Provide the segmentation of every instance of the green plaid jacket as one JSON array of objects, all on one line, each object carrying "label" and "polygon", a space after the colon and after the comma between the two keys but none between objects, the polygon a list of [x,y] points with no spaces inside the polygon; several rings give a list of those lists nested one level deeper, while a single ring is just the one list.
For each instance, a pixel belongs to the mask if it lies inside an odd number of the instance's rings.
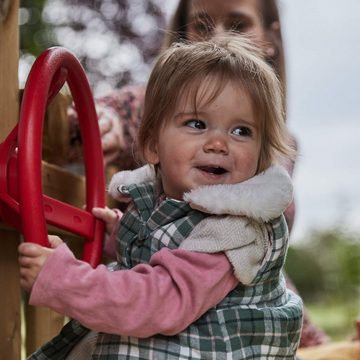
[{"label": "green plaid jacket", "polygon": [[[125,359],[129,360],[170,359],[294,359],[300,337],[302,322],[302,304],[299,297],[286,289],[281,269],[285,260],[288,236],[287,227],[283,216],[269,223],[269,228],[272,233],[272,249],[270,258],[259,271],[252,286],[245,287],[240,284],[221,302],[182,332],[174,336],[157,335],[146,339],[100,333],[91,359]],[[119,232],[118,252],[121,256],[115,270],[130,268],[140,263],[147,263],[152,255],[164,247],[176,249],[198,223],[207,215],[191,209],[188,203],[167,199],[159,203],[154,183],[128,186],[129,193],[133,200],[133,204],[123,217]],[[55,360],[66,359],[66,355],[89,330],[74,320],[66,325],[58,336],[45,345],[28,359],[34,360]]]}]

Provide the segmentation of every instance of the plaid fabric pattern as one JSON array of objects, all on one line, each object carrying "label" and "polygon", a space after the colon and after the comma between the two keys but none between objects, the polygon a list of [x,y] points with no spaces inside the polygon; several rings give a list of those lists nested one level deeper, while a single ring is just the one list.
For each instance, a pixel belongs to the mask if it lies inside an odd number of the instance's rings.
[{"label": "plaid fabric pattern", "polygon": [[132,185],[127,188],[134,202],[122,218],[119,230],[119,236],[118,253],[121,256],[119,260],[121,268],[130,268],[140,263],[148,263],[152,255],[164,247],[172,249],[178,248],[183,239],[185,239],[197,224],[208,215],[192,209],[188,203],[171,199],[165,199],[158,203],[158,198],[155,183],[138,185]]},{"label": "plaid fabric pattern", "polygon": [[[270,257],[259,271],[251,286],[237,286],[225,299],[182,332],[174,336],[157,335],[146,339],[99,333],[92,359],[156,360],[189,359],[262,359],[294,359],[300,336],[302,321],[302,304],[299,297],[286,289],[284,279],[281,273],[286,254],[288,234],[285,219],[281,216],[268,224],[272,240]],[[129,186],[129,192],[135,202],[123,217],[119,232],[120,241],[118,245],[119,252],[122,256],[119,260],[119,268],[130,268],[140,263],[148,262],[152,254],[164,247],[177,248],[181,242],[206,215],[193,210],[184,202],[167,199],[158,204],[154,183]],[[53,356],[45,345],[40,355],[29,359],[66,359],[65,352],[59,357]],[[50,343],[50,347],[58,346],[55,341],[64,342],[59,336]]]},{"label": "plaid fabric pattern", "polygon": [[72,349],[89,331],[89,330],[74,319],[66,324],[58,335],[39,349],[37,352],[28,357],[28,360],[64,360],[69,353]]}]

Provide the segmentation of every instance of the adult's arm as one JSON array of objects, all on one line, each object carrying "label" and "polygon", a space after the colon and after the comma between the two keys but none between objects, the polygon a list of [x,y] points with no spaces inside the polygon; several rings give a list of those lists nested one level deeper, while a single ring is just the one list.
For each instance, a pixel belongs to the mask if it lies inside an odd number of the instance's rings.
[{"label": "adult's arm", "polygon": [[218,303],[238,284],[231,265],[223,253],[213,254],[204,254],[188,251],[163,249],[152,256],[149,263],[138,265],[132,269],[110,272],[103,264],[93,269],[86,263],[76,259],[66,245],[62,243],[47,260],[34,285],[29,304],[47,306],[60,313],[76,319],[92,330],[137,337],[148,337],[158,333],[169,335],[177,334]]},{"label": "adult's arm", "polygon": [[[96,98],[95,102],[99,119],[99,125],[102,136],[102,140],[105,162],[115,165],[122,169],[131,169],[138,166],[137,160],[134,156],[134,150],[133,146],[136,139],[138,129],[142,116],[145,90],[145,86],[139,85],[135,86],[126,86],[120,89],[115,90],[103,97]],[[77,114],[74,108],[70,107],[68,111],[70,139],[70,144],[68,158],[69,162],[78,162],[82,160],[82,144],[78,122]]]},{"label": "adult's arm", "polygon": [[[294,224],[295,216],[296,213],[295,198],[293,200],[286,209],[284,213],[284,214],[288,227],[290,235]],[[286,169],[289,174],[292,179],[293,177],[294,171],[296,163],[296,158],[294,159],[284,158],[286,157],[281,157],[280,160],[280,164]],[[291,136],[291,145],[294,149],[297,153],[298,151],[298,144],[296,138],[293,136]]]},{"label": "adult's arm", "polygon": [[[312,322],[305,306],[303,324],[300,342],[299,346],[300,348],[318,345],[323,344],[329,342],[329,337],[318,327]],[[290,234],[294,223],[296,211],[294,199],[287,208],[284,213],[287,223]],[[286,168],[290,176],[293,177],[294,170],[296,163],[296,159],[292,160],[283,158],[281,161],[282,165]],[[298,294],[299,293],[297,289],[291,280],[285,272],[286,284],[287,288],[293,291]],[[298,144],[296,138],[292,135],[292,145],[297,152],[298,150]]]}]

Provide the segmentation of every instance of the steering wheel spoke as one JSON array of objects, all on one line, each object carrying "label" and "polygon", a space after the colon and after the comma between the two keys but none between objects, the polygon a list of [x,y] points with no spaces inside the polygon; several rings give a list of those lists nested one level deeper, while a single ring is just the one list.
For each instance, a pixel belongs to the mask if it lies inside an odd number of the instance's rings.
[{"label": "steering wheel spoke", "polygon": [[88,239],[92,237],[94,229],[95,223],[95,219],[90,212],[83,210],[50,197],[44,195],[43,199],[44,203],[45,218],[47,223],[56,227],[60,229],[63,229],[72,233]]}]

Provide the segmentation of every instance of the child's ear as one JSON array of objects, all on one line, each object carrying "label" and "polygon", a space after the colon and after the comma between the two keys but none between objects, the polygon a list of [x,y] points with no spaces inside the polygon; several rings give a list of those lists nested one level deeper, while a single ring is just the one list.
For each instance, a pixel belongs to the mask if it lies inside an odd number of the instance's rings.
[{"label": "child's ear", "polygon": [[158,153],[157,144],[155,140],[149,140],[146,145],[144,149],[144,155],[146,162],[153,165],[157,165],[159,162],[159,157]]}]

